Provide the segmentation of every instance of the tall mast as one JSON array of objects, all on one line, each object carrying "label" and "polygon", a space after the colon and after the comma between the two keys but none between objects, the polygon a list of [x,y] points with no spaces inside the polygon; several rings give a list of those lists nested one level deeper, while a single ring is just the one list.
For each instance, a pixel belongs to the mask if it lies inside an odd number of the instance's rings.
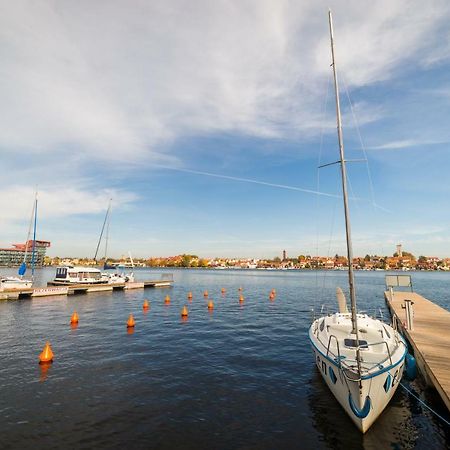
[{"label": "tall mast", "polygon": [[[105,247],[104,259],[104,263],[106,266],[107,262],[108,242],[109,238],[109,233],[110,219],[110,215],[109,213],[106,228]],[[111,206],[109,209],[109,212],[111,212]]]},{"label": "tall mast", "polygon": [[34,214],[34,224],[33,235],[32,256],[31,264],[32,266],[32,281],[34,277],[35,266],[35,262],[36,242],[36,238],[37,218],[38,196],[37,190],[35,195]]},{"label": "tall mast", "polygon": [[108,218],[110,212],[112,199],[110,199],[108,207],[102,227],[101,233],[99,239],[95,253],[94,258],[95,262],[97,260],[97,256],[100,245],[104,231]]},{"label": "tall mast", "polygon": [[329,13],[329,21],[332,61],[336,102],[337,130],[339,145],[342,186],[344,205],[346,236],[348,267],[348,277],[351,303],[352,333],[356,335],[358,370],[359,368],[359,342],[356,309],[356,298],[354,282],[354,276],[352,263],[353,259],[353,254],[351,236],[351,228],[350,224],[348,200],[346,166],[344,151],[343,138],[340,107],[339,92],[335,59],[333,34],[332,15],[330,10]]},{"label": "tall mast", "polygon": [[[18,273],[21,278],[25,275],[27,268],[26,260],[28,255],[29,245],[31,235],[31,231],[33,224],[35,212],[36,202],[34,199],[30,220],[25,246],[25,248],[23,260],[19,268]],[[37,195],[37,190],[36,192],[36,197]]]}]

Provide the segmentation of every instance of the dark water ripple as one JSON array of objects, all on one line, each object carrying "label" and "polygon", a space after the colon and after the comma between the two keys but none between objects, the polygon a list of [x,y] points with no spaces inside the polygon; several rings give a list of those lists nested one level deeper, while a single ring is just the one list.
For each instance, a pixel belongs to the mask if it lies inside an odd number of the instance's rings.
[{"label": "dark water ripple", "polygon": [[[111,448],[212,449],[367,448],[445,448],[449,437],[449,430],[403,391],[398,390],[389,407],[366,435],[361,436],[329,392],[315,369],[307,337],[312,308],[328,297],[333,308],[335,285],[345,286],[345,273],[233,271],[178,271],[174,273],[176,282],[172,289],[89,294],[69,297],[0,302],[0,341],[2,345],[0,364],[0,448]],[[387,318],[383,297],[384,277],[382,273],[357,273],[359,305],[370,312],[381,310]],[[448,308],[450,304],[448,285],[450,274],[412,274],[417,291]],[[440,400],[417,380],[410,386],[443,415],[447,414]],[[55,362],[49,367],[38,366],[37,357],[47,339],[55,352]],[[136,316],[136,330],[128,335],[125,323],[130,312]],[[67,323],[74,309],[80,315],[80,324],[75,330]],[[216,307],[210,313],[202,293],[207,288]],[[187,303],[190,314],[187,322],[180,319],[180,309]],[[38,273],[43,284],[53,274],[50,269]],[[144,315],[142,308],[143,298],[149,298],[152,308]],[[245,304],[238,303],[240,285],[244,288]],[[271,288],[278,290],[275,302],[268,302]],[[168,307],[162,303],[168,292],[173,300]],[[194,299],[189,305],[186,297],[188,291],[193,291]],[[138,277],[151,278],[150,272],[141,271]],[[228,290],[224,296],[219,292],[223,286]]]}]

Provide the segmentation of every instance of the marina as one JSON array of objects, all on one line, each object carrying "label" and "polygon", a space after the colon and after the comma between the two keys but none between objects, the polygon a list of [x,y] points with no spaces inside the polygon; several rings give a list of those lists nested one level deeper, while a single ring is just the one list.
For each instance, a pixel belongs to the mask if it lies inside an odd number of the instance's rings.
[{"label": "marina", "polygon": [[[346,272],[286,271],[183,270],[176,268],[171,289],[137,289],[94,292],[87,295],[61,295],[0,302],[0,335],[3,359],[0,368],[0,390],[2,394],[0,434],[0,447],[9,448],[7,443],[20,439],[23,449],[31,446],[39,429],[40,446],[117,448],[131,442],[135,447],[174,448],[297,448],[300,441],[305,448],[329,449],[342,448],[445,448],[449,437],[449,428],[400,387],[386,408],[368,432],[362,435],[329,391],[316,367],[307,337],[311,308],[330,298],[330,307],[334,307],[336,284],[344,286]],[[355,274],[361,307],[372,314],[381,308],[387,319],[389,313],[384,301],[384,272],[359,272]],[[448,273],[414,273],[415,289],[449,309],[450,304],[447,289]],[[405,386],[448,420],[446,407],[419,378]],[[38,365],[38,355],[49,340],[55,357],[50,367]],[[37,280],[41,286],[54,276],[54,269],[37,269]],[[136,270],[137,278],[156,279],[154,271]],[[132,312],[136,326],[129,333],[126,323]],[[76,327],[68,323],[75,310],[80,321]],[[189,311],[188,319],[180,317],[184,305]],[[208,310],[208,300],[214,300],[214,310]],[[275,300],[269,299],[272,289],[276,290]],[[150,308],[142,309],[146,298]],[[168,293],[172,301],[164,303]],[[317,298],[318,285],[322,294]]]},{"label": "marina", "polygon": [[31,288],[7,290],[0,292],[0,300],[11,300],[36,297],[44,297],[79,294],[87,294],[95,292],[100,292],[122,290],[153,288],[171,287],[173,282],[173,277],[167,275],[157,280],[148,280],[129,282],[105,283],[89,283],[77,284],[73,283],[62,287],[59,283],[55,284],[51,281],[48,282],[48,287]]},{"label": "marina", "polygon": [[311,449],[318,450],[450,449],[450,252],[448,199],[450,82],[449,5],[444,1],[333,2],[334,14],[325,2],[254,1],[196,2],[91,2],[88,9],[76,2],[18,1],[2,7],[2,133],[2,212],[0,228],[0,450],[80,449],[237,450]]}]

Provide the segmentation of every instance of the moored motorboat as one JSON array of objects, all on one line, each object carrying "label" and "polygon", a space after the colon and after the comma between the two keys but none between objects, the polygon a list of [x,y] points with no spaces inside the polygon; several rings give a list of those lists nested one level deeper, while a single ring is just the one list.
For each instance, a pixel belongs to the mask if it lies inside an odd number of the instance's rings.
[{"label": "moored motorboat", "polygon": [[1,277],[0,282],[0,291],[11,290],[17,290],[31,288],[33,284],[32,280],[30,280],[18,277],[10,276],[4,276],[6,277]]},{"label": "moored motorboat", "polygon": [[96,284],[109,283],[102,275],[102,273],[99,269],[90,267],[64,266],[60,266],[56,268],[56,274],[54,279],[48,284],[57,285],[84,284]]},{"label": "moored motorboat", "polygon": [[108,283],[112,284],[117,283],[121,283],[134,282],[135,280],[134,275],[132,272],[128,273],[122,273],[118,272],[112,273],[107,273],[103,272],[102,274],[102,278]]},{"label": "moored motorboat", "polygon": [[60,266],[56,268],[56,273],[54,279],[48,284],[53,285],[98,284],[116,284],[121,283],[134,282],[134,277],[133,273],[128,274],[118,273],[104,273],[98,268],[78,266],[72,266]]}]

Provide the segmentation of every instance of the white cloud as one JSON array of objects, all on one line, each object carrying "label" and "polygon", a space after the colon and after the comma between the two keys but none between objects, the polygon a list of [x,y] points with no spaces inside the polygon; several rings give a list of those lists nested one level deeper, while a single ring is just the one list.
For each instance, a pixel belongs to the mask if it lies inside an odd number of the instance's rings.
[{"label": "white cloud", "polygon": [[[22,0],[4,3],[0,17],[2,68],[0,93],[2,97],[0,145],[6,148],[14,147],[24,152],[53,152],[63,148],[76,149],[80,158],[101,159],[110,161],[143,158],[163,158],[163,145],[184,135],[221,131],[234,131],[265,137],[288,133],[317,130],[320,119],[320,105],[330,58],[328,41],[327,6],[324,2],[255,1],[187,2],[181,0],[147,2],[139,1],[60,2]],[[363,85],[388,78],[414,54],[424,52],[431,46],[439,49],[432,30],[448,19],[449,9],[445,1],[428,2],[425,9],[421,2],[386,1],[369,4],[358,2],[337,2],[334,8],[337,50],[340,68],[351,86]]]},{"label": "white cloud", "polygon": [[450,99],[450,86],[442,86],[442,87],[431,89],[426,90],[422,91],[425,95],[429,95],[441,98],[442,97],[446,97]]},{"label": "white cloud", "polygon": [[405,149],[413,147],[421,146],[436,145],[444,143],[443,141],[429,141],[418,139],[407,139],[403,140],[393,141],[382,144],[375,146],[368,147],[368,149],[373,150],[392,150]]},{"label": "white cloud", "polygon": [[[87,188],[78,188],[54,185],[52,188],[43,188],[38,191],[38,215],[40,219],[68,217],[81,214],[93,214],[106,211],[109,199],[113,199],[113,204],[114,208],[121,208],[138,199],[135,194],[122,190],[107,189],[97,190],[94,191]],[[16,185],[3,189],[0,193],[3,203],[9,207],[3,209],[0,219],[0,227],[3,231],[9,227],[18,224],[27,223],[30,216],[34,199],[34,194],[27,185]]]}]

